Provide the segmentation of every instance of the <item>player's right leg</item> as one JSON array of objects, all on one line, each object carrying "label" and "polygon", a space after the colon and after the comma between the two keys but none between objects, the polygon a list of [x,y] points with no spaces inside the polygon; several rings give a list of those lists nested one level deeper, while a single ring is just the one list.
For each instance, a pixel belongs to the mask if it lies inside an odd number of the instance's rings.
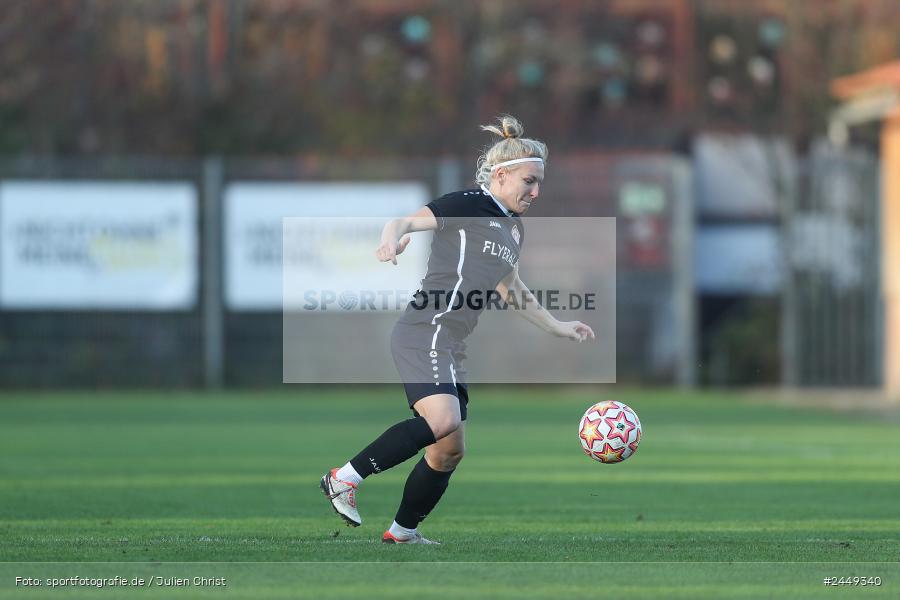
[{"label": "player's right leg", "polygon": [[382,538],[383,543],[403,543],[426,544],[437,543],[424,538],[418,530],[419,525],[437,505],[447,488],[452,474],[465,454],[465,420],[457,430],[426,448],[424,457],[414,467],[405,484],[401,502],[393,522]]},{"label": "player's right leg", "polygon": [[421,414],[392,426],[342,467],[331,471],[323,475],[320,486],[339,516],[350,526],[360,526],[361,520],[356,503],[356,494],[359,484],[369,475],[382,472],[407,460],[423,449],[457,430],[461,421],[459,399],[452,394],[440,393],[417,399],[416,408],[422,407]]}]

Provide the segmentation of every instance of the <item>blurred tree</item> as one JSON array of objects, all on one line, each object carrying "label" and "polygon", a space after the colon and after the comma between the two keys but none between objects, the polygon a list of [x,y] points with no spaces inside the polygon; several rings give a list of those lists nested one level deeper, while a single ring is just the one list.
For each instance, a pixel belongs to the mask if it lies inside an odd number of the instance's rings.
[{"label": "blurred tree", "polygon": [[688,128],[710,125],[761,131],[780,131],[798,140],[823,130],[830,78],[898,56],[900,17],[893,0],[769,0],[753,3],[736,0],[559,0],[498,0],[489,2],[438,0],[349,0],[339,3],[311,0],[5,0],[0,18],[0,152],[41,154],[162,154],[373,153],[428,154],[468,152],[479,137],[477,125],[504,111],[516,114],[558,150],[601,146],[672,147]]}]

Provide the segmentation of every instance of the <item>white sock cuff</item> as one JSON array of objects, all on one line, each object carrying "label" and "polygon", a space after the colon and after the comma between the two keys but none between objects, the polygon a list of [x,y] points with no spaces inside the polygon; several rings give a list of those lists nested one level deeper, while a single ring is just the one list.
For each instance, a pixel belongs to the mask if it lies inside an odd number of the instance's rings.
[{"label": "white sock cuff", "polygon": [[389,529],[389,532],[396,537],[407,538],[414,536],[417,532],[417,528],[409,529],[399,525],[396,521],[393,521]]},{"label": "white sock cuff", "polygon": [[349,461],[344,466],[339,469],[336,474],[337,479],[351,483],[358,486],[362,482],[363,478],[359,474],[353,467]]}]

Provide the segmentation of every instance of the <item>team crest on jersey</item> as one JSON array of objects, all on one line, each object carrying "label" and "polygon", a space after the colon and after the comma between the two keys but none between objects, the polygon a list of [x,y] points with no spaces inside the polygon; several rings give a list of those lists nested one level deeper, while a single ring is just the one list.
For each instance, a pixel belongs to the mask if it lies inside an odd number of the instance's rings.
[{"label": "team crest on jersey", "polygon": [[513,225],[511,232],[511,234],[517,245],[521,244],[520,243],[520,233],[517,225]]}]

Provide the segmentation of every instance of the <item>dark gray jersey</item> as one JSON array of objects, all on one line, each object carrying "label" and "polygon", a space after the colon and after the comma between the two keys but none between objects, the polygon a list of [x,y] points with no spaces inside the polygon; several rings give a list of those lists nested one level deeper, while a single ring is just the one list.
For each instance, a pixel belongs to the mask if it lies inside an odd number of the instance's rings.
[{"label": "dark gray jersey", "polygon": [[427,205],[438,221],[438,228],[434,233],[426,276],[421,283],[421,288],[400,319],[401,323],[432,326],[437,330],[440,326],[453,338],[460,341],[470,334],[477,323],[480,314],[489,301],[499,305],[499,296],[495,291],[497,284],[510,273],[518,262],[524,239],[524,228],[521,217],[508,211],[483,188],[449,193]]}]

